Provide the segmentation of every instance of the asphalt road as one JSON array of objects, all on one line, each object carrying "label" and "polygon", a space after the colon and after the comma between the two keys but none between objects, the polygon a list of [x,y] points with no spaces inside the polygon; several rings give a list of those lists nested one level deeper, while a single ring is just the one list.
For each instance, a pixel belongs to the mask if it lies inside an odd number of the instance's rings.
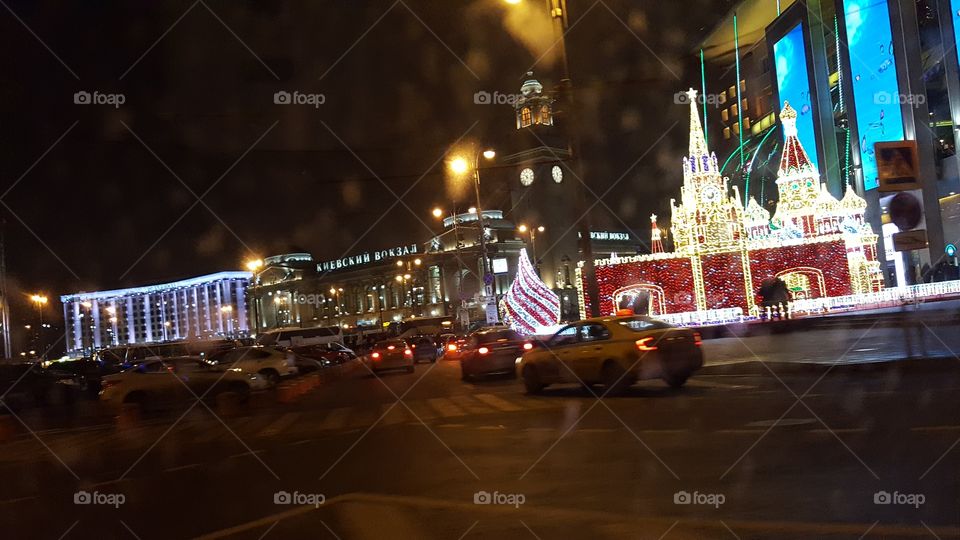
[{"label": "asphalt road", "polygon": [[[775,347],[762,340],[707,343],[708,353],[724,361],[707,367],[678,392],[655,380],[636,386],[624,397],[599,399],[580,387],[550,388],[543,396],[525,396],[518,380],[502,379],[463,384],[456,363],[422,364],[414,374],[394,373],[372,378],[360,367],[296,402],[221,419],[203,406],[125,428],[97,425],[39,432],[0,444],[0,527],[2,538],[440,538],[955,538],[960,536],[960,412],[960,362],[954,358],[873,366],[782,363],[728,352],[733,346],[753,351]],[[811,347],[840,357],[847,345],[814,339]],[[79,490],[89,493],[94,504],[76,504]]]}]

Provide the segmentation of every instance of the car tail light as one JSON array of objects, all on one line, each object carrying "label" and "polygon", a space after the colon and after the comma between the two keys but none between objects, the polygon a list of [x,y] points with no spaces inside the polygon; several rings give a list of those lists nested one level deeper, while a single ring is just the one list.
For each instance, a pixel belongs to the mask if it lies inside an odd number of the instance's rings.
[{"label": "car tail light", "polygon": [[649,343],[655,339],[652,337],[647,337],[636,341],[635,343],[638,350],[644,352],[657,350],[657,346]]},{"label": "car tail light", "polygon": [[374,352],[371,354],[371,358],[375,359],[379,359],[381,355],[380,354],[379,352]]},{"label": "car tail light", "polygon": [[390,350],[394,350],[395,348],[395,346],[394,345],[391,345],[387,346],[387,349]]},{"label": "car tail light", "polygon": [[695,346],[702,346],[702,338],[700,333],[698,332],[693,332],[693,334],[694,342]]},{"label": "car tail light", "polygon": [[478,353],[482,355],[485,355],[489,353],[489,349],[486,347],[481,347],[478,349]]},{"label": "car tail light", "polygon": [[448,351],[456,351],[457,349],[457,345],[452,343],[447,346]]},{"label": "car tail light", "polygon": [[416,345],[414,344],[410,346],[412,347],[410,348],[415,349],[416,347]]},{"label": "car tail light", "polygon": [[407,356],[411,356],[413,355],[413,351],[410,349],[405,349],[404,354]]},{"label": "car tail light", "polygon": [[529,350],[533,349],[533,344],[528,342],[523,344],[523,349],[525,350]]}]

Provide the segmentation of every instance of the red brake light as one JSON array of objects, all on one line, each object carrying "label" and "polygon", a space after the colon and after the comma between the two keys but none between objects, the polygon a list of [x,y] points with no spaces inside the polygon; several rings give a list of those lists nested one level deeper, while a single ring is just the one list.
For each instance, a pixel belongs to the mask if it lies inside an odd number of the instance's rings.
[{"label": "red brake light", "polygon": [[528,342],[523,344],[523,349],[526,350],[530,350],[533,348],[533,344]]},{"label": "red brake light", "polygon": [[453,343],[452,343],[447,346],[448,351],[456,351],[457,349],[457,345]]},{"label": "red brake light", "polygon": [[412,356],[413,352],[411,349],[405,349],[404,354],[408,356]]},{"label": "red brake light", "polygon": [[411,348],[414,348],[415,350],[416,346],[414,343],[412,346],[411,344]]},{"label": "red brake light", "polygon": [[380,353],[378,352],[373,352],[370,356],[374,359],[379,359],[380,357]]},{"label": "red brake light", "polygon": [[657,345],[651,345],[650,343],[655,338],[651,337],[647,337],[636,341],[635,343],[638,350],[643,352],[657,350]]},{"label": "red brake light", "polygon": [[489,353],[489,349],[486,347],[481,347],[478,349],[478,353],[482,355],[488,354]]},{"label": "red brake light", "polygon": [[693,332],[694,342],[695,346],[702,346],[702,338],[700,333],[698,332]]}]

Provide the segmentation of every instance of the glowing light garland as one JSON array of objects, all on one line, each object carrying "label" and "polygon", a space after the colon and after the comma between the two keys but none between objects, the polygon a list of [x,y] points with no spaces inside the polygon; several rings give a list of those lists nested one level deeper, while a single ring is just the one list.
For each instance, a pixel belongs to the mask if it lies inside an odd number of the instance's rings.
[{"label": "glowing light garland", "polygon": [[[690,153],[682,160],[684,179],[679,203],[671,201],[671,227],[675,252],[665,254],[655,242],[662,234],[653,217],[650,235],[656,246],[649,255],[595,261],[602,313],[613,313],[621,297],[644,295],[649,299],[650,313],[699,325],[715,319],[729,320],[739,312],[748,317],[760,314],[758,291],[762,280],[777,276],[787,283],[794,301],[856,295],[871,295],[882,289],[882,277],[876,257],[876,236],[864,220],[866,202],[848,185],[841,201],[834,198],[826,189],[797,136],[795,110],[785,103],[780,116],[786,139],[776,182],[780,198],[774,217],[751,196],[745,206],[735,185],[731,191],[728,178],[721,175],[715,154],[709,152],[696,108],[696,90],[690,89]],[[577,275],[581,312],[588,310],[579,267]]]},{"label": "glowing light garland", "polygon": [[529,259],[526,250],[522,249],[519,256],[517,274],[505,297],[505,307],[509,324],[520,334],[527,335],[543,333],[545,328],[554,326],[558,323],[560,315],[560,301],[558,296],[541,281]]}]

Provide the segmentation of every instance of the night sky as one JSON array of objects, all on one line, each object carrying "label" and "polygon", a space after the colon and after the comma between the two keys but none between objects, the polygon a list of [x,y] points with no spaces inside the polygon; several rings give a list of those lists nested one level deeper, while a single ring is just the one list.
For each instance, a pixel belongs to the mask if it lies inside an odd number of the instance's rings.
[{"label": "night sky", "polygon": [[[34,318],[24,294],[41,290],[53,299],[64,293],[138,285],[239,268],[247,258],[305,249],[321,260],[402,243],[425,242],[435,224],[428,211],[435,206],[450,207],[442,158],[457,140],[510,151],[514,126],[512,107],[474,104],[475,91],[516,93],[530,67],[548,90],[558,82],[549,49],[554,41],[542,1],[529,0],[511,12],[502,0],[304,1],[209,0],[205,2],[87,2],[9,1],[0,12],[4,80],[1,105],[0,188],[14,323]],[[651,211],[666,217],[669,198],[679,196],[680,160],[686,149],[688,108],[674,104],[673,93],[700,84],[693,48],[729,3],[569,0],[571,29],[567,36],[572,76],[583,117],[584,180],[602,199],[591,215],[595,229],[626,230],[648,238]],[[322,106],[274,104],[274,92],[323,93]],[[124,95],[122,106],[73,103],[77,91]],[[47,314],[60,320],[60,305],[54,300]],[[489,171],[491,191],[504,170]]]}]

